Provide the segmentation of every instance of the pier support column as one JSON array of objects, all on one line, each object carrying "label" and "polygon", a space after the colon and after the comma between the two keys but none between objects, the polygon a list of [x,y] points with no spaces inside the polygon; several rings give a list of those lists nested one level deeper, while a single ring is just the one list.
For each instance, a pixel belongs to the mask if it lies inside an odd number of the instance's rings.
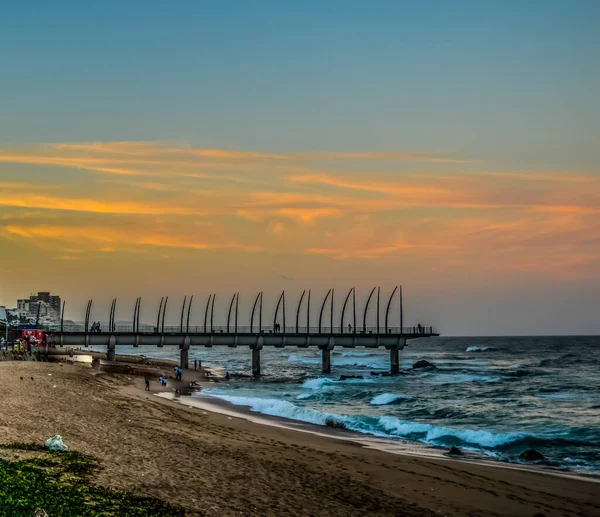
[{"label": "pier support column", "polygon": [[252,376],[255,378],[259,378],[261,374],[260,356],[260,352],[263,346],[264,341],[262,335],[257,338],[256,344],[250,345],[252,352]]},{"label": "pier support column", "polygon": [[403,349],[406,343],[406,338],[399,338],[397,344],[385,347],[388,348],[390,355],[390,374],[397,374],[400,372],[399,357],[399,351]]},{"label": "pier support column", "polygon": [[260,349],[252,349],[252,376],[256,378],[260,377],[261,373],[260,364]]},{"label": "pier support column", "polygon": [[189,350],[184,348],[180,350],[180,367],[183,369],[187,369],[189,365]]},{"label": "pier support column", "polygon": [[322,373],[326,374],[330,374],[331,372],[331,350],[327,349],[322,349]]},{"label": "pier support column", "polygon": [[115,361],[116,356],[116,352],[115,348],[116,344],[116,339],[114,335],[111,335],[109,339],[108,345],[107,348],[107,360],[110,361]]},{"label": "pier support column", "polygon": [[184,341],[182,345],[180,345],[180,362],[179,364],[182,369],[187,369],[189,366],[189,352],[191,341],[189,336],[185,336]]},{"label": "pier support column", "polygon": [[319,347],[322,352],[322,373],[327,374],[331,374],[331,352],[334,348],[335,344],[335,340],[334,337],[330,337],[328,341],[327,345],[320,345]]},{"label": "pier support column", "polygon": [[398,374],[400,370],[399,367],[399,352],[398,348],[394,348],[389,350],[390,354],[390,373],[393,374]]}]

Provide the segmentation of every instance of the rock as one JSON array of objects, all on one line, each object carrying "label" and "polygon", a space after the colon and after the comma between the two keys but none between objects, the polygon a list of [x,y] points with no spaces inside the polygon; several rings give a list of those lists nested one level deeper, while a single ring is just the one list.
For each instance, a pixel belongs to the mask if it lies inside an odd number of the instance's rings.
[{"label": "rock", "polygon": [[454,456],[462,456],[464,455],[462,451],[458,448],[454,446],[452,446],[449,451],[448,454]]},{"label": "rock", "polygon": [[436,366],[428,361],[423,359],[418,361],[413,364],[413,369],[426,368],[436,368]]},{"label": "rock", "polygon": [[340,429],[344,429],[346,428],[345,424],[341,421],[337,420],[332,417],[328,417],[325,422],[326,426],[333,428]]},{"label": "rock", "polygon": [[520,454],[520,459],[521,459],[528,462],[543,461],[545,460],[545,457],[538,451],[534,449],[529,449]]}]

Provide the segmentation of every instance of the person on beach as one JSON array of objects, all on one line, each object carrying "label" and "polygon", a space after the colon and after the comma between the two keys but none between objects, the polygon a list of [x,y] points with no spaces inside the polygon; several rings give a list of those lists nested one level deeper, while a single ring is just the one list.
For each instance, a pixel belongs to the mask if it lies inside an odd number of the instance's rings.
[{"label": "person on beach", "polygon": [[150,379],[147,375],[145,378],[145,391],[150,391]]},{"label": "person on beach", "polygon": [[163,379],[162,374],[159,378],[159,385],[162,386],[163,384]]},{"label": "person on beach", "polygon": [[197,359],[195,359],[194,362],[194,370],[197,371]]}]

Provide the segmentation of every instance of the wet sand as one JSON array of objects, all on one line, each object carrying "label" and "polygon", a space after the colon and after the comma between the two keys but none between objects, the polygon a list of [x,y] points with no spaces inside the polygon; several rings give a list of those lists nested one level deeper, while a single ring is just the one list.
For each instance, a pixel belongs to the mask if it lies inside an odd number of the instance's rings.
[{"label": "wet sand", "polygon": [[[389,515],[418,516],[442,515],[455,516],[600,516],[600,483],[585,479],[560,477],[537,472],[484,465],[442,458],[427,458],[389,453],[367,448],[351,441],[284,428],[264,425],[245,419],[195,408],[155,396],[160,390],[157,382],[152,382],[152,393],[143,391],[143,378],[91,370],[90,365],[23,362],[0,362],[0,379],[3,392],[0,398],[0,441],[41,442],[59,433],[70,447],[97,456],[103,468],[95,477],[99,484],[162,498],[186,507],[189,515]],[[195,373],[185,371],[184,378],[187,385]],[[180,386],[171,382],[169,389]]]}]

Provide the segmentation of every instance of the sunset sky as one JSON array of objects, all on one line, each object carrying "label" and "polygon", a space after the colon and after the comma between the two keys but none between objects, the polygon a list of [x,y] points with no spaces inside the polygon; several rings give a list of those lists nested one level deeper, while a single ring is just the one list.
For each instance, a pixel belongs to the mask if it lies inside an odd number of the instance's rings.
[{"label": "sunset sky", "polygon": [[334,286],[338,304],[344,291],[356,285],[361,306],[372,286],[380,285],[385,296],[399,283],[404,287],[407,323],[431,324],[447,335],[600,333],[600,4],[594,1],[468,2],[251,1],[127,2],[9,2],[0,19],[0,304],[14,307],[17,299],[39,290],[50,290],[67,300],[67,318],[81,320],[88,297],[95,300],[93,319],[108,319],[110,298],[119,298],[117,320],[130,318],[136,296],[143,296],[142,319],[153,320],[160,297],[168,294],[175,304],[168,316],[175,323],[184,294],[198,298],[196,320],[202,320],[201,300],[216,291],[219,311],[225,313],[232,293],[239,290],[244,318],[256,292],[264,289],[268,312],[283,288],[293,303],[307,287],[319,298]]}]

